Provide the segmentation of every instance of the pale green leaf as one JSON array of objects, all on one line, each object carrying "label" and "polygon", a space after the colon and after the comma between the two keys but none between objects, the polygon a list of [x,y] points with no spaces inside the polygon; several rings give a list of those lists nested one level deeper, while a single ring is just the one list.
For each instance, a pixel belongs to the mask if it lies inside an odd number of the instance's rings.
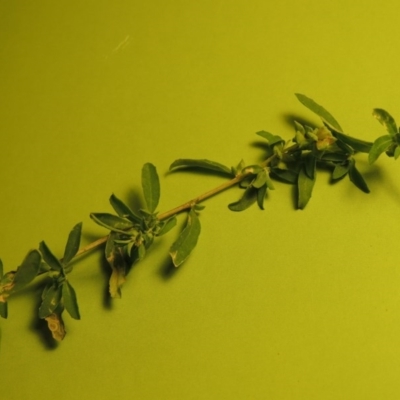
[{"label": "pale green leaf", "polygon": [[274,135],[268,132],[264,131],[258,131],[260,132],[256,132],[256,134],[262,137],[267,140],[269,146],[273,146],[280,143],[285,143],[285,140],[279,136],[278,135]]},{"label": "pale green leaf", "polygon": [[373,144],[371,149],[370,150],[368,158],[370,164],[373,164],[383,152],[387,151],[393,143],[393,138],[389,135],[385,135],[376,139]]},{"label": "pale green leaf", "polygon": [[66,279],[63,283],[62,288],[62,294],[63,304],[65,308],[68,312],[72,318],[79,320],[80,318],[79,308],[78,306],[76,294],[74,289],[71,285]]},{"label": "pale green leaf", "polygon": [[305,168],[301,168],[299,173],[297,185],[298,189],[298,209],[304,209],[311,197],[315,182],[316,178],[316,175],[312,178],[309,177],[305,170]]},{"label": "pale green leaf", "polygon": [[355,161],[353,158],[350,162],[350,166],[348,175],[351,182],[357,187],[361,190],[366,193],[369,193],[370,191],[364,179],[361,174],[358,170],[355,165]]},{"label": "pale green leaf", "polygon": [[139,223],[141,222],[141,218],[134,213],[125,203],[112,193],[109,200],[111,205],[119,216],[122,217],[128,218],[134,222]]},{"label": "pale green leaf", "polygon": [[245,210],[255,203],[257,200],[257,189],[252,186],[248,186],[245,190],[245,191],[241,199],[236,202],[229,204],[228,207],[231,211],[235,211],[236,212]]},{"label": "pale green leaf", "polygon": [[256,177],[252,183],[252,186],[258,189],[265,185],[265,184],[267,180],[267,173],[265,169],[263,169],[259,172],[258,172]]},{"label": "pale green leaf", "polygon": [[159,200],[160,196],[160,184],[158,175],[156,169],[154,165],[150,163],[145,163],[142,169],[142,186],[144,197],[146,202],[147,208],[150,213],[154,213],[158,205]]},{"label": "pale green leaf", "polygon": [[394,151],[394,158],[397,159],[400,155],[400,145],[397,145]]},{"label": "pale green leaf", "polygon": [[175,161],[170,165],[170,170],[182,168],[198,168],[217,172],[225,174],[232,176],[232,170],[226,166],[217,162],[204,159],[179,159]]},{"label": "pale green leaf", "polygon": [[187,222],[185,227],[180,234],[178,238],[171,247],[169,252],[175,267],[180,266],[189,256],[195,247],[197,243],[199,235],[200,235],[201,227],[199,219],[195,211],[191,210],[188,215]]},{"label": "pale green leaf", "polygon": [[21,289],[30,283],[37,275],[39,271],[41,262],[41,255],[38,250],[31,250],[27,255],[20,266],[18,268],[14,276],[14,283],[13,292]]},{"label": "pale green leaf", "polygon": [[373,111],[373,115],[386,129],[389,134],[389,135],[393,136],[398,133],[397,132],[397,127],[396,123],[394,119],[389,113],[382,109],[376,108]]},{"label": "pale green leaf", "polygon": [[49,285],[44,289],[42,297],[42,302],[39,308],[39,318],[43,319],[51,315],[60,304],[62,296],[62,287],[57,285],[54,283]]},{"label": "pale green leaf", "polygon": [[339,124],[336,120],[325,108],[318,104],[313,100],[304,95],[300,94],[295,94],[297,98],[303,105],[316,114],[324,121],[326,122],[334,128],[340,131],[342,131],[342,130]]},{"label": "pale green leaf", "polygon": [[82,223],[78,223],[78,224],[74,226],[74,227],[69,234],[69,235],[65,249],[63,260],[63,264],[64,266],[68,265],[70,261],[74,258],[77,253],[79,249],[81,237],[82,227]]},{"label": "pale green leaf", "polygon": [[133,222],[125,218],[117,216],[112,214],[106,213],[91,213],[90,216],[96,223],[112,231],[127,234],[129,235],[134,227]]},{"label": "pale green leaf", "polygon": [[39,245],[39,249],[45,262],[46,262],[53,271],[60,271],[60,273],[63,269],[62,265],[58,258],[53,254],[44,241],[42,241]]},{"label": "pale green leaf", "polygon": [[334,137],[338,139],[337,144],[342,149],[347,153],[352,154],[356,152],[368,153],[372,146],[372,142],[361,140],[348,135],[328,125]]},{"label": "pale green leaf", "polygon": [[162,221],[160,230],[157,232],[157,236],[161,236],[165,234],[175,227],[177,220],[175,216],[174,216],[163,222]]},{"label": "pale green leaf", "polygon": [[332,173],[332,178],[333,180],[337,180],[342,178],[348,173],[349,169],[349,164],[337,164],[334,169]]}]

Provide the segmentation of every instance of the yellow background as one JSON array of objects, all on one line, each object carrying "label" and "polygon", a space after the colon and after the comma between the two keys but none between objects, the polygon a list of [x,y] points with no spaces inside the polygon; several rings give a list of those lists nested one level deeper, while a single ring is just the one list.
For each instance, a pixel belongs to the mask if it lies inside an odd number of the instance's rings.
[{"label": "yellow background", "polygon": [[[262,155],[255,132],[263,129],[289,138],[293,135],[291,117],[319,121],[298,103],[293,93],[303,93],[327,107],[348,133],[371,141],[385,132],[371,116],[372,107],[385,108],[400,120],[399,35],[399,4],[395,0],[213,1],[34,1],[0,2],[0,226],[1,230],[0,255],[7,271],[19,265],[27,251],[43,240],[61,257],[69,230],[80,220],[84,225],[83,244],[106,233],[89,219],[89,212],[109,212],[108,196],[113,192],[131,204],[137,203],[141,166],[146,162],[156,163],[162,184],[161,212],[167,210],[223,182],[222,178],[188,174],[165,175],[171,162],[178,158],[207,158],[232,166],[244,158],[247,163],[257,162]],[[202,233],[197,249],[185,265],[173,273],[168,267],[167,252],[175,233],[163,238],[144,262],[132,269],[121,300],[109,302],[104,297],[108,277],[98,251],[78,262],[70,279],[77,292],[82,318],[79,322],[66,317],[67,337],[56,349],[44,340],[35,318],[41,289],[36,285],[10,300],[8,321],[1,320],[0,399],[132,399],[149,400],[296,399],[395,400],[400,399],[400,281],[399,268],[400,164],[384,157],[372,168],[360,159],[360,169],[364,172],[372,193],[366,196],[346,180],[332,186],[326,173],[319,174],[312,201],[303,212],[294,210],[291,187],[278,183],[267,199],[265,212],[255,207],[238,215],[225,207],[241,194],[236,188],[208,201],[201,215]]]}]

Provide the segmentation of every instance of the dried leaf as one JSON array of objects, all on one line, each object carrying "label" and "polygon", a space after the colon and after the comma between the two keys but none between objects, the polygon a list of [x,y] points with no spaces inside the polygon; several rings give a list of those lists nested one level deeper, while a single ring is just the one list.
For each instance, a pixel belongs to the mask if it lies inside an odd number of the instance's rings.
[{"label": "dried leaf", "polygon": [[62,341],[64,338],[66,334],[64,323],[62,319],[62,315],[57,313],[53,313],[44,318],[46,321],[48,325],[48,327],[51,332],[53,338],[57,341]]},{"label": "dried leaf", "polygon": [[109,281],[109,291],[112,298],[121,298],[121,286],[125,283],[126,279],[127,267],[123,251],[120,247],[115,245],[114,241],[116,234],[111,232],[108,239],[106,244],[105,255],[108,262],[112,270],[112,272]]},{"label": "dried leaf", "polygon": [[373,111],[373,115],[386,129],[390,136],[394,136],[397,132],[397,127],[396,123],[394,119],[389,113],[382,109],[376,108]]}]

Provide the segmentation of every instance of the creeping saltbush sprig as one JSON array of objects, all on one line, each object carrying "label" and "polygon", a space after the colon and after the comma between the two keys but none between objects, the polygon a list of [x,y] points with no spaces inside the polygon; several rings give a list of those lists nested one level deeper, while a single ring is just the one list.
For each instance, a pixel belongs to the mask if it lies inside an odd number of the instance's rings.
[{"label": "creeping saltbush sprig", "polygon": [[241,197],[228,205],[229,209],[236,212],[243,211],[255,204],[264,210],[264,201],[268,190],[274,190],[277,182],[285,182],[296,186],[297,192],[297,208],[304,209],[311,198],[319,169],[330,170],[332,183],[347,178],[364,193],[370,192],[367,183],[357,167],[355,156],[358,152],[367,154],[369,164],[373,164],[383,153],[396,159],[400,156],[400,132],[393,117],[386,111],[378,108],[373,110],[373,116],[383,125],[387,133],[370,142],[347,135],[333,116],[324,108],[311,99],[301,94],[295,94],[298,100],[321,119],[320,126],[311,126],[293,120],[294,135],[288,140],[264,130],[256,133],[265,141],[266,152],[263,162],[255,164],[246,164],[243,160],[231,167],[206,159],[178,159],[171,164],[170,171],[190,170],[205,171],[225,176],[226,180],[223,184],[167,212],[159,213],[158,206],[161,192],[159,177],[155,166],[147,162],[142,169],[141,180],[145,207],[133,210],[113,193],[109,200],[114,212],[90,213],[91,219],[107,231],[106,235],[86,246],[80,247],[82,224],[78,223],[70,232],[62,259],[55,255],[43,240],[36,249],[29,251],[19,267],[5,273],[0,259],[0,316],[7,319],[9,297],[22,290],[38,276],[44,276],[40,305],[38,309],[38,318],[46,321],[52,336],[56,341],[62,341],[66,332],[62,317],[64,310],[74,319],[80,319],[77,296],[70,280],[72,261],[81,255],[100,247],[104,247],[104,256],[110,268],[109,293],[112,298],[120,297],[123,284],[131,267],[145,258],[155,240],[169,232],[176,226],[178,213],[186,213],[186,224],[170,247],[169,254],[174,267],[179,267],[189,256],[197,244],[201,229],[199,214],[204,207],[200,204],[205,200],[233,186],[240,186],[243,190]]}]

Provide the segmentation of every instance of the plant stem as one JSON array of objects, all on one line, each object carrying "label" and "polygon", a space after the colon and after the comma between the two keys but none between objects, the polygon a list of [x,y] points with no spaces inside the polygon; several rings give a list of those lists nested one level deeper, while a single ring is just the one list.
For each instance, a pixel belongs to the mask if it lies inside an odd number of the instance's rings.
[{"label": "plant stem", "polygon": [[237,176],[229,181],[224,183],[217,187],[204,193],[185,203],[168,211],[158,215],[158,220],[163,220],[167,219],[172,216],[189,209],[193,207],[194,205],[199,203],[237,184],[245,178],[248,174],[242,174]]},{"label": "plant stem", "polygon": [[[161,221],[169,218],[184,211],[188,210],[195,205],[200,203],[207,199],[216,195],[236,185],[242,181],[247,177],[253,173],[249,169],[249,171],[244,170],[244,172],[237,174],[234,178],[196,197],[191,200],[184,203],[166,212],[159,214],[157,218]],[[91,243],[79,249],[75,257],[80,256],[101,246],[107,242],[108,236],[109,235],[102,237]],[[270,163],[276,156],[272,155],[259,165],[264,168],[270,164]],[[288,152],[293,151],[293,148],[289,148],[285,151]]]}]

